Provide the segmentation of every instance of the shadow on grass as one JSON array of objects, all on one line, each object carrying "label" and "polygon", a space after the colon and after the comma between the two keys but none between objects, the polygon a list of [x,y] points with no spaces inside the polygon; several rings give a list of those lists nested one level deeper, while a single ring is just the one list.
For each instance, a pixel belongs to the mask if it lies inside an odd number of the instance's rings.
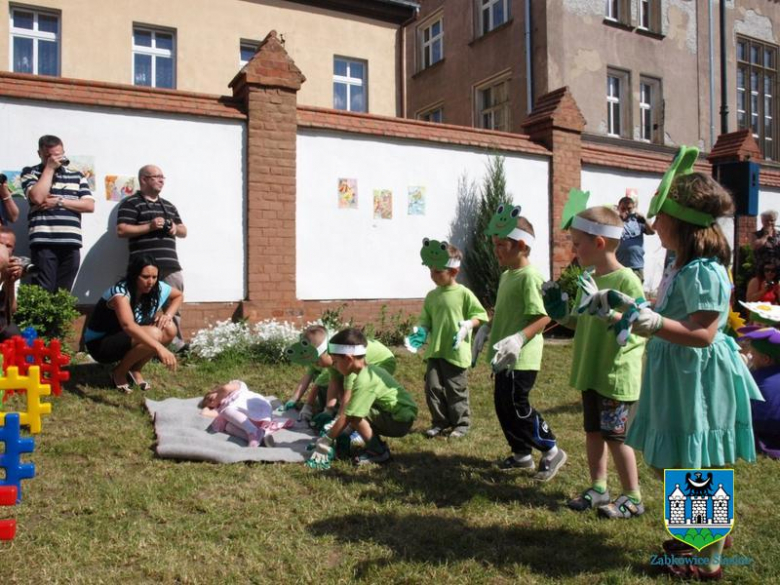
[{"label": "shadow on grass", "polygon": [[578,400],[577,401],[558,404],[552,407],[543,408],[543,413],[546,418],[552,415],[567,414],[582,414],[582,402]]},{"label": "shadow on grass", "polygon": [[[567,495],[560,491],[552,492],[540,489],[539,483],[531,485],[530,475],[519,472],[501,472],[490,462],[480,458],[458,455],[438,455],[428,452],[394,454],[392,463],[374,467],[364,473],[347,472],[335,467],[328,472],[329,476],[346,484],[362,484],[367,488],[363,493],[379,502],[392,502],[403,501],[416,504],[421,502],[441,507],[461,506],[473,501],[508,502],[517,502],[536,507],[544,507],[554,511],[561,509]],[[522,485],[523,480],[530,485]]]},{"label": "shadow on grass", "polygon": [[82,399],[86,399],[98,404],[116,408],[121,408],[136,411],[137,405],[126,400],[126,396],[115,389],[110,384],[111,367],[102,364],[90,363],[73,365],[68,368],[71,373],[70,381],[63,389],[63,391],[74,395]]},{"label": "shadow on grass", "polygon": [[519,564],[525,565],[534,572],[553,578],[569,577],[586,572],[602,572],[633,565],[629,550],[607,545],[602,534],[587,530],[577,531],[564,528],[553,528],[533,526],[507,525],[473,526],[460,518],[415,514],[384,513],[380,514],[354,514],[334,517],[311,524],[308,529],[316,536],[331,535],[345,543],[372,542],[392,550],[391,558],[371,559],[358,563],[355,574],[359,579],[368,577],[373,570],[402,561],[444,565],[469,560],[499,568]]}]

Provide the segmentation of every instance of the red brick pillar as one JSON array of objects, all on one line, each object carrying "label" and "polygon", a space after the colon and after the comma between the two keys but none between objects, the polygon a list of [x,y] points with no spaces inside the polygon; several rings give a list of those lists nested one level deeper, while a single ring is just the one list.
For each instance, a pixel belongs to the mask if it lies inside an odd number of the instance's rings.
[{"label": "red brick pillar", "polygon": [[542,96],[537,100],[535,109],[523,124],[523,131],[529,135],[531,139],[542,144],[552,151],[549,180],[550,184],[549,204],[550,208],[550,270],[553,278],[558,278],[561,272],[571,261],[573,257],[570,234],[560,230],[563,208],[568,198],[569,190],[574,187],[581,188],[581,167],[582,134],[585,124],[585,119],[567,87],[563,87]]},{"label": "red brick pillar", "polygon": [[234,96],[245,103],[247,118],[246,178],[247,182],[247,229],[246,250],[247,296],[242,306],[242,316],[254,321],[270,317],[296,317],[302,314],[302,304],[296,297],[296,171],[297,93],[305,79],[278,39],[276,31],[271,31],[262,43],[257,53],[230,83]]}]

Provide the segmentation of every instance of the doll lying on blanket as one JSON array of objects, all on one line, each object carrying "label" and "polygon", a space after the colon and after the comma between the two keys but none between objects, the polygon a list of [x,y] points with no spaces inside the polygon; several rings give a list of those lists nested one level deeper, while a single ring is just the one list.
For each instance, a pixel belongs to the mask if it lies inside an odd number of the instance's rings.
[{"label": "doll lying on blanket", "polygon": [[224,432],[247,441],[249,447],[257,447],[262,444],[267,447],[274,446],[272,435],[275,431],[293,426],[294,422],[289,419],[272,417],[272,405],[267,398],[249,390],[245,383],[239,380],[232,380],[225,384],[217,385],[206,393],[199,406],[203,408],[202,415],[215,418],[210,427],[217,432]]}]

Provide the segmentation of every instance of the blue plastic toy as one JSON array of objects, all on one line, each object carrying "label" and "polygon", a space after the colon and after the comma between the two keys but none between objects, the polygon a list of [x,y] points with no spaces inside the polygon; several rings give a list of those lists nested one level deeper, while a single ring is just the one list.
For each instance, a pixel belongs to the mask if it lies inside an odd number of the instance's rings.
[{"label": "blue plastic toy", "polygon": [[0,428],[0,442],[5,443],[4,451],[0,456],[0,468],[5,469],[5,477],[0,480],[0,485],[14,485],[17,489],[17,503],[21,503],[22,497],[21,481],[25,479],[32,479],[35,475],[35,465],[31,463],[21,463],[21,454],[32,453],[34,449],[34,440],[30,438],[21,438],[20,433],[20,421],[18,413],[7,413],[4,418],[4,424]]}]

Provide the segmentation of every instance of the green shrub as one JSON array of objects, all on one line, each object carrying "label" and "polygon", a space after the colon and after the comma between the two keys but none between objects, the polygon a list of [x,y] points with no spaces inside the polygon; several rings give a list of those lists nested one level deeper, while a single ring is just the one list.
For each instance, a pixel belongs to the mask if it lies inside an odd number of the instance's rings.
[{"label": "green shrub", "polygon": [[402,345],[404,337],[410,333],[417,320],[415,315],[406,314],[400,310],[392,315],[388,315],[388,309],[387,305],[382,305],[377,323],[371,322],[365,326],[364,331],[367,337],[373,338],[387,346],[395,346]]},{"label": "green shrub", "polygon": [[578,291],[578,278],[584,271],[580,266],[573,264],[569,264],[562,272],[557,282],[562,291],[568,293],[568,304],[570,312],[573,307],[574,301]]},{"label": "green shrub", "polygon": [[56,338],[64,341],[72,332],[73,321],[78,317],[79,313],[76,308],[77,298],[64,289],[60,289],[55,293],[51,293],[36,285],[21,284],[17,294],[17,310],[14,316],[15,323],[23,330],[27,327],[33,327],[39,336],[48,339]]}]

